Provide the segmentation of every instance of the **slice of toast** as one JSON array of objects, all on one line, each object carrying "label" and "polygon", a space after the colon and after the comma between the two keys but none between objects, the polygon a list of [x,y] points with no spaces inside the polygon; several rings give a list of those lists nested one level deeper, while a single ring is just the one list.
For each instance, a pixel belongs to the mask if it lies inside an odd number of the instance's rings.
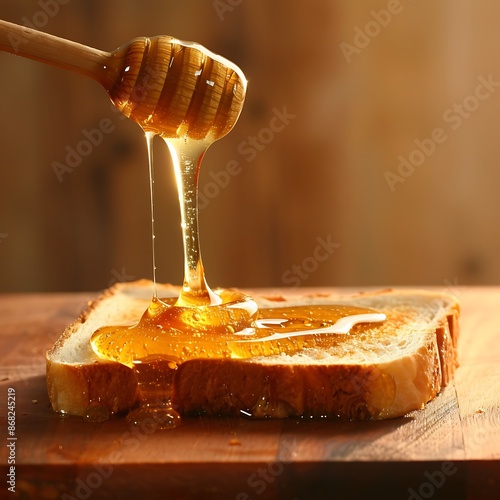
[{"label": "slice of toast", "polygon": [[[180,364],[175,373],[172,398],[174,407],[183,415],[195,414],[218,415],[247,415],[255,417],[314,417],[352,419],[380,419],[396,417],[421,408],[432,399],[450,382],[457,364],[456,357],[459,309],[458,301],[450,294],[413,290],[385,290],[349,296],[310,295],[297,298],[274,298],[254,297],[260,307],[327,304],[347,304],[375,309],[388,315],[385,322],[371,326],[364,342],[351,335],[331,348],[309,348],[292,355],[284,354],[246,359],[193,359]],[[121,364],[100,359],[92,350],[90,340],[92,333],[101,326],[136,323],[147,308],[152,295],[152,282],[144,280],[131,283],[118,284],[104,292],[63,334],[47,354],[47,381],[50,400],[55,411],[84,416],[94,404],[113,414],[126,411],[138,403],[137,385],[133,370]],[[178,289],[168,285],[158,285],[158,297],[178,296]]]}]

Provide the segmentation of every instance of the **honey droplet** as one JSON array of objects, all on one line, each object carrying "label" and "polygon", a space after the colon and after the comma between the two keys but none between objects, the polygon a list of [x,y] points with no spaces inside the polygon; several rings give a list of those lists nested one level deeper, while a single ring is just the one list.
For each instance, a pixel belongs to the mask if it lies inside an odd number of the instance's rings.
[{"label": "honey droplet", "polygon": [[98,423],[106,421],[110,419],[110,413],[107,407],[97,402],[94,402],[89,405],[85,411],[84,415],[84,419],[88,422],[94,423]]}]

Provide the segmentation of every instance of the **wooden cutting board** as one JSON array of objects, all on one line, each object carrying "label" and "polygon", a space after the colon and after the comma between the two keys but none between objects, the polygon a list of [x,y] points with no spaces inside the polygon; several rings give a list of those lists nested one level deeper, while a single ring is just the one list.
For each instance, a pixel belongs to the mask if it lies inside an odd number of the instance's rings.
[{"label": "wooden cutting board", "polygon": [[[422,411],[414,412],[402,418],[378,422],[354,422],[279,420],[254,421],[241,418],[185,419],[180,427],[169,431],[159,431],[150,425],[135,431],[122,417],[100,423],[90,423],[74,417],[63,418],[52,412],[46,391],[44,353],[93,296],[82,294],[0,295],[0,414],[2,425],[0,498],[66,499],[189,498],[253,499],[424,498],[497,498],[500,485],[500,288],[456,288],[452,290],[462,303],[461,332],[459,347],[460,367],[452,384]],[[15,439],[9,439],[7,421],[9,388],[15,400]],[[8,490],[9,459],[15,458],[15,495]],[[331,289],[330,293],[343,293],[347,290]],[[15,455],[10,454],[15,442]]]}]

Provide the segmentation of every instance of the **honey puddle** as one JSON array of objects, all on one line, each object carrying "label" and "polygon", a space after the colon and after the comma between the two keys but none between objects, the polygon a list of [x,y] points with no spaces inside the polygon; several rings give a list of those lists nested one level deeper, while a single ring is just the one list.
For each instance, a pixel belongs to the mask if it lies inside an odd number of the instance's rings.
[{"label": "honey puddle", "polygon": [[[148,112],[144,112],[144,95],[134,91],[141,82],[140,70],[128,94],[109,95],[119,109],[142,127],[146,135],[149,155],[153,252],[153,295],[150,305],[136,326],[106,326],[96,331],[91,338],[92,349],[101,357],[121,363],[135,369],[141,402],[139,407],[128,414],[129,421],[138,424],[146,418],[154,417],[165,428],[176,427],[180,417],[170,403],[173,378],[178,364],[194,358],[246,358],[284,353],[293,354],[305,348],[332,346],[350,334],[353,325],[384,321],[385,316],[373,310],[346,306],[308,306],[259,309],[253,298],[233,290],[211,290],[206,281],[200,251],[198,223],[198,177],[202,159],[208,147],[231,130],[240,114],[246,91],[246,80],[241,70],[228,61],[196,44],[174,40],[167,46],[155,46],[160,43],[151,38],[149,53],[156,54],[161,50],[166,54],[163,68],[154,72],[162,74],[161,92],[153,101]],[[154,178],[152,142],[156,134],[164,139],[172,156],[179,196],[184,254],[184,282],[178,299],[161,299],[156,295],[156,259],[154,251],[154,209],[153,188]],[[145,53],[141,68],[148,67]]]}]

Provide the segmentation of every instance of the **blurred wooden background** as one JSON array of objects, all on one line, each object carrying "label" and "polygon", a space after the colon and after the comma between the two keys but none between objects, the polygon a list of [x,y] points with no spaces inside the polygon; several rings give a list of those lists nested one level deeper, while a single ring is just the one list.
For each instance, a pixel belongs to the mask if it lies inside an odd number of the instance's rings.
[{"label": "blurred wooden background", "polygon": [[[205,199],[201,213],[202,254],[211,286],[436,285],[446,288],[468,284],[500,283],[499,186],[500,57],[499,5],[497,1],[443,0],[367,0],[360,2],[326,0],[176,1],[19,0],[0,4],[0,18],[20,24],[32,24],[47,32],[110,51],[134,37],[167,34],[198,42],[240,64],[250,81],[244,112],[233,132],[210,148],[202,168],[200,190]],[[91,80],[21,58],[0,53],[0,105],[2,121],[0,140],[0,291],[98,290],[115,282],[151,276],[150,226],[146,148],[140,128],[114,112],[103,89]],[[180,285],[182,278],[182,257],[178,205],[166,147],[158,141],[154,150],[161,167],[157,168],[158,279]],[[65,163],[68,147],[74,148],[107,117],[114,127],[71,172],[56,176],[54,162]],[[237,161],[241,172],[230,176],[223,173],[230,161]],[[280,131],[270,131],[273,116],[281,116]],[[421,165],[399,167],[403,157]],[[436,130],[438,141],[429,142]]]}]

